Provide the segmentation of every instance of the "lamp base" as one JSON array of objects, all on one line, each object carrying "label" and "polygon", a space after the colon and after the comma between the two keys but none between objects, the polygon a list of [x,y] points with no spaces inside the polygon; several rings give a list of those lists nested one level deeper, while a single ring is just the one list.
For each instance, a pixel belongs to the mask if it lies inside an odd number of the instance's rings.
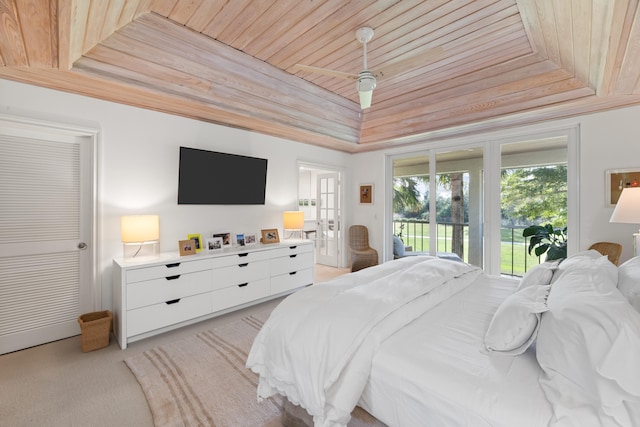
[{"label": "lamp base", "polygon": [[303,231],[299,229],[283,229],[285,236],[283,236],[283,240],[303,240]]},{"label": "lamp base", "polygon": [[638,251],[640,248],[640,230],[638,233],[634,233],[633,236],[633,257],[638,256]]},{"label": "lamp base", "polygon": [[151,242],[131,243],[123,243],[123,255],[126,260],[145,260],[157,258],[159,257],[159,241],[149,241]]}]

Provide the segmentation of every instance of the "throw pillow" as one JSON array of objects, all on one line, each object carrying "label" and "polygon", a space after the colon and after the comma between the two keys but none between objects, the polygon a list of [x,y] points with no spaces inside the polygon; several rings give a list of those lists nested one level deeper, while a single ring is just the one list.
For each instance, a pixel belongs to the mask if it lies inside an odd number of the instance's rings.
[{"label": "throw pillow", "polygon": [[540,320],[540,313],[547,311],[546,300],[550,286],[528,286],[510,296],[499,306],[490,323],[484,339],[486,350],[495,351],[510,355],[522,354],[535,340]]},{"label": "throw pillow", "polygon": [[394,234],[393,239],[393,248],[394,256],[399,257],[404,257],[405,255],[405,248],[404,244],[400,238]]},{"label": "throw pillow", "polygon": [[535,266],[527,271],[519,283],[517,290],[520,290],[530,286],[542,286],[550,284],[554,272],[558,267],[558,261],[548,261]]}]

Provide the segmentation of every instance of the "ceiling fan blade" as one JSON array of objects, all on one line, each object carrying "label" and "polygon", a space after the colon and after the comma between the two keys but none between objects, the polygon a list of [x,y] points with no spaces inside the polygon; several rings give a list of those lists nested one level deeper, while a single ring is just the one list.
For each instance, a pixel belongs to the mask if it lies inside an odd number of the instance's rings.
[{"label": "ceiling fan blade", "polygon": [[423,54],[419,54],[406,59],[395,62],[392,62],[385,66],[383,66],[372,72],[378,79],[388,78],[401,73],[410,71],[419,67],[441,56],[443,52],[443,48],[439,46],[429,50],[429,51]]},{"label": "ceiling fan blade", "polygon": [[316,67],[299,64],[295,64],[294,68],[305,71],[313,73],[322,74],[327,76],[356,80],[359,76],[356,74],[349,73]]}]

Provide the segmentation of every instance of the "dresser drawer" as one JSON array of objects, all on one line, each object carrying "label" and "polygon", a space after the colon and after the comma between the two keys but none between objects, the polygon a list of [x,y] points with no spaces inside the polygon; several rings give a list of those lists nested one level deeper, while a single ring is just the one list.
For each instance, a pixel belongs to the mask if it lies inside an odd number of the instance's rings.
[{"label": "dresser drawer", "polygon": [[257,280],[264,279],[269,277],[269,261],[265,260],[261,261],[255,261],[238,264],[220,268],[213,270],[213,277],[212,281],[213,285],[213,290],[221,289],[226,287],[233,286]]},{"label": "dresser drawer", "polygon": [[240,252],[235,254],[218,257],[211,259],[212,265],[211,263],[212,268],[216,268],[240,264],[269,259],[271,256],[270,252],[265,250],[260,251],[248,252]]},{"label": "dresser drawer", "polygon": [[166,303],[161,303],[132,310],[127,311],[127,336],[129,337],[150,331],[209,314],[211,313],[211,292],[188,297]]},{"label": "dresser drawer", "polygon": [[253,281],[245,284],[232,286],[212,292],[212,311],[214,312],[256,300],[270,295],[270,283],[269,279]]},{"label": "dresser drawer", "polygon": [[287,256],[295,254],[305,253],[309,252],[313,252],[313,245],[309,244],[292,244],[292,245],[274,250],[272,253],[271,258],[275,258]]},{"label": "dresser drawer", "polygon": [[305,253],[291,254],[290,255],[272,259],[270,264],[271,272],[270,271],[271,276],[294,272],[298,270],[308,268],[313,265],[313,259],[314,257],[312,252],[303,252]]},{"label": "dresser drawer", "polygon": [[211,259],[201,259],[203,260],[198,260],[170,263],[155,266],[131,269],[126,272],[126,282],[130,283],[178,275],[197,271],[210,270],[211,268]]},{"label": "dresser drawer", "polygon": [[271,294],[273,295],[292,290],[304,286],[309,285],[313,283],[313,268],[308,268],[306,269],[300,270],[293,273],[282,274],[271,278]]},{"label": "dresser drawer", "polygon": [[212,274],[211,270],[194,272],[139,282],[135,282],[128,285],[126,290],[127,294],[127,305],[128,309],[132,309],[141,307],[211,291],[212,289]]}]

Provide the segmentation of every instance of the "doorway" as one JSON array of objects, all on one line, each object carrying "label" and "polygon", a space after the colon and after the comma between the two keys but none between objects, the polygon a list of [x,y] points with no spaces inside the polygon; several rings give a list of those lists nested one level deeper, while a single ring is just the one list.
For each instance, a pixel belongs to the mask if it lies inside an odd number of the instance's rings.
[{"label": "doorway", "polygon": [[4,206],[0,216],[0,354],[17,350],[76,335],[80,332],[77,321],[80,312],[93,310],[94,305],[95,255],[93,242],[94,230],[95,177],[94,160],[96,134],[88,130],[71,129],[0,117],[0,183],[0,197]]},{"label": "doorway", "polygon": [[341,172],[326,167],[299,163],[298,192],[299,210],[304,212],[305,218],[303,231],[305,236],[315,242],[315,258],[317,264],[335,267],[340,267],[341,250],[343,242],[343,234],[341,228]]}]

